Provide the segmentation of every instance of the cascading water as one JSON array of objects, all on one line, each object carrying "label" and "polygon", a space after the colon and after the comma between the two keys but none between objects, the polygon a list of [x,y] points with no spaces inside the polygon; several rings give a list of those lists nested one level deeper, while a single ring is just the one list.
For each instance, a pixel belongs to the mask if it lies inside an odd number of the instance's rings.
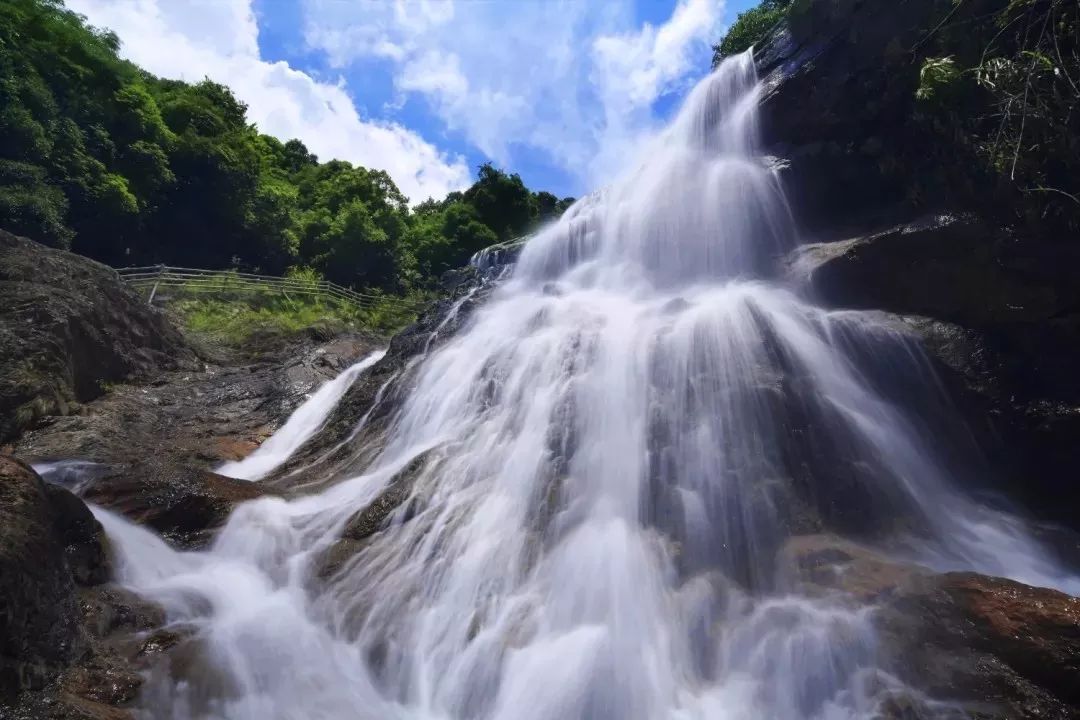
[{"label": "cascading water", "polygon": [[[915,342],[874,315],[820,310],[769,278],[778,256],[796,242],[787,206],[772,171],[756,156],[758,86],[751,57],[730,59],[699,85],[638,170],[574,206],[560,222],[529,241],[515,270],[458,334],[433,350],[412,371],[411,391],[393,419],[375,462],[314,496],[253,501],[238,508],[207,552],[180,553],[110,512],[95,510],[113,540],[121,581],[165,606],[171,622],[192,634],[181,655],[158,668],[140,699],[148,717],[177,719],[358,718],[530,720],[700,718],[869,718],[895,681],[877,663],[869,610],[800,597],[781,574],[776,555],[792,534],[827,529],[859,535],[883,550],[945,568],[969,568],[1080,592],[1075,580],[1056,568],[1016,520],[970,503],[953,486],[955,460],[939,454],[934,430],[898,409],[898,400],[939,403],[932,375]],[[414,468],[410,495],[382,531],[353,546],[350,557],[330,574],[316,570],[351,518],[406,468]]]},{"label": "cascading water", "polygon": [[285,462],[308,440],[317,432],[343,395],[358,376],[385,356],[385,351],[380,350],[370,354],[340,373],[337,377],[325,383],[301,405],[297,408],[282,427],[247,457],[239,461],[225,463],[215,470],[220,474],[244,480],[257,480],[263,478]]}]

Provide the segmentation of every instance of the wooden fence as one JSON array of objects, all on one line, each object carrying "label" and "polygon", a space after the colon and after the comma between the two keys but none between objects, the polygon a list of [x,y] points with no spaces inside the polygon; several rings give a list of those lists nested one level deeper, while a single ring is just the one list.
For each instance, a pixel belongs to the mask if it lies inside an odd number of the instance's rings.
[{"label": "wooden fence", "polygon": [[358,292],[324,280],[319,281],[228,271],[185,268],[160,265],[117,269],[118,277],[129,286],[144,290],[149,289],[148,303],[152,304],[159,291],[164,289],[175,288],[187,293],[233,294],[246,292],[279,293],[287,298],[294,295],[314,296],[351,305],[362,310],[378,306],[395,305],[398,309],[418,312],[424,306],[424,302],[384,295]]}]

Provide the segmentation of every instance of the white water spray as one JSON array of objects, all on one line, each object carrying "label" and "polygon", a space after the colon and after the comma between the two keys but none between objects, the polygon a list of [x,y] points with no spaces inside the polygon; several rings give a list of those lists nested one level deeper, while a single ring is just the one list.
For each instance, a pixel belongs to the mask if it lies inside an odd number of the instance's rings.
[{"label": "white water spray", "polygon": [[385,356],[385,351],[380,350],[372,353],[340,373],[337,377],[325,383],[301,405],[297,408],[282,427],[247,457],[239,461],[227,462],[216,469],[217,473],[238,479],[258,480],[266,476],[289,459],[298,449],[318,431],[341,398],[358,376]]},{"label": "white water spray", "polygon": [[[862,536],[897,554],[1072,588],[1075,582],[1048,560],[1022,527],[975,506],[955,490],[949,458],[939,457],[932,434],[897,407],[898,399],[934,396],[934,379],[916,343],[869,314],[820,310],[769,279],[774,260],[796,241],[786,204],[774,175],[757,157],[757,83],[750,55],[730,59],[700,84],[639,170],[574,206],[561,221],[528,242],[515,271],[462,330],[409,371],[410,390],[374,462],[319,494],[293,500],[263,499],[239,507],[206,553],[178,553],[109,512],[96,510],[117,548],[119,580],[166,606],[171,621],[191,633],[182,658],[153,675],[141,700],[146,717],[162,719],[639,720],[707,718],[871,718],[895,680],[877,664],[869,613],[797,596],[778,573],[776,554],[798,525],[795,507],[810,507],[816,523]],[[408,496],[381,531],[361,541],[338,542],[346,523],[411,466]],[[325,558],[336,551],[346,559],[327,575]]]}]

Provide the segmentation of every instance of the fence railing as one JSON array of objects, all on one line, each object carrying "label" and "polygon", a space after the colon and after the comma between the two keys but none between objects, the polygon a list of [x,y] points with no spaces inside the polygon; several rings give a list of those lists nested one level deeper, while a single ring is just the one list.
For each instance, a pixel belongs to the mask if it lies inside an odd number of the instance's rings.
[{"label": "fence railing", "polygon": [[172,288],[180,289],[185,293],[203,293],[220,294],[250,292],[277,292],[285,296],[300,295],[321,297],[352,305],[361,310],[389,304],[403,310],[418,311],[424,306],[424,302],[390,296],[359,292],[328,281],[262,275],[225,270],[208,270],[159,265],[116,269],[117,274],[122,281],[133,287],[150,290],[148,300],[152,305],[160,290]]}]

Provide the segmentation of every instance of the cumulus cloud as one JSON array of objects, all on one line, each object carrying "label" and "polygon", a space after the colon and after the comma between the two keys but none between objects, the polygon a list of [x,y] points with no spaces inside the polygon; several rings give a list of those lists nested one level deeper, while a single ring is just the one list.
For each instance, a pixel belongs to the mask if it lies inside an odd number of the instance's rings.
[{"label": "cumulus cloud", "polygon": [[724,6],[719,0],[678,0],[667,19],[657,25],[636,21],[633,0],[598,2],[440,2],[436,0],[348,3],[337,0],[303,0],[306,20],[305,34],[309,47],[324,52],[331,65],[341,69],[375,59],[392,63],[396,90],[404,96],[421,95],[448,128],[459,132],[484,154],[502,164],[512,165],[515,149],[539,150],[586,186],[607,177],[656,128],[655,102],[664,95],[684,89],[708,67],[709,41],[714,38]]},{"label": "cumulus cloud", "polygon": [[[431,197],[442,198],[447,192],[467,186],[471,176],[462,157],[448,156],[415,132],[398,124],[362,118],[343,82],[323,83],[284,62],[266,62],[259,56],[257,24],[250,0],[138,0],[123,3],[112,0],[66,0],[69,8],[86,16],[93,25],[114,30],[122,41],[122,54],[154,74],[196,82],[205,76],[229,86],[249,108],[249,117],[262,131],[282,139],[298,138],[323,159],[336,158],[387,171],[405,194],[416,201]],[[365,51],[393,58],[400,50],[380,43],[379,37],[372,36],[373,45]],[[437,7],[431,17],[439,18]]]}]

